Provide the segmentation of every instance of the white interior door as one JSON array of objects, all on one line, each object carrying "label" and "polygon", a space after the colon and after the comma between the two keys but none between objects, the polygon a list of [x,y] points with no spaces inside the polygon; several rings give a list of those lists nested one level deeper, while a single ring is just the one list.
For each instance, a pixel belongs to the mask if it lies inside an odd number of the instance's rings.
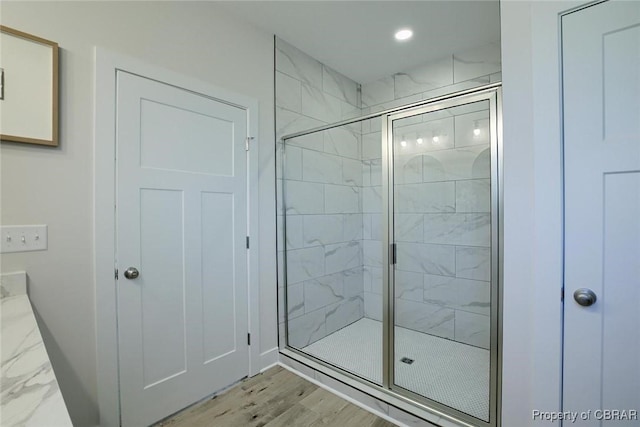
[{"label": "white interior door", "polygon": [[[637,412],[606,413],[605,410],[640,411],[640,1],[611,1],[592,6],[562,17],[565,151],[565,289],[564,411],[578,411],[577,425],[640,426]],[[584,305],[579,305],[573,293],[585,288],[578,297]],[[592,301],[588,289],[598,298],[589,306]]]},{"label": "white interior door", "polygon": [[[247,227],[247,183],[245,141],[247,130],[246,111],[197,93],[123,72],[117,72],[117,204],[118,326],[121,412],[123,426],[144,426],[167,416],[247,375],[249,371],[247,293],[247,253],[245,242]],[[138,278],[126,278],[125,272],[131,266],[139,271]]]}]

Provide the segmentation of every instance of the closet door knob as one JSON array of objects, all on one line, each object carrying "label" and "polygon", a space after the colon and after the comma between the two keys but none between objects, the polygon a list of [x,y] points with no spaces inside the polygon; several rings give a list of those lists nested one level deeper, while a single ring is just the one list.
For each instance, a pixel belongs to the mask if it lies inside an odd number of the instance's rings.
[{"label": "closet door knob", "polygon": [[575,291],[573,295],[576,302],[580,305],[586,307],[593,305],[596,302],[597,298],[596,294],[590,289],[584,288],[580,288]]},{"label": "closet door knob", "polygon": [[139,272],[136,268],[132,267],[129,267],[124,273],[125,278],[130,279],[136,279],[138,276],[139,278]]}]

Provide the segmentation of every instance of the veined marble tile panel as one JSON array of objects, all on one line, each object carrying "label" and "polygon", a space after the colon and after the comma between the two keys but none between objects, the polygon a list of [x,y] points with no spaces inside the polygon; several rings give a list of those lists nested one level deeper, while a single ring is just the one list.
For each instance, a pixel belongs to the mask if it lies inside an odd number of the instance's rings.
[{"label": "veined marble tile panel", "polygon": [[448,276],[454,276],[455,272],[455,247],[452,246],[401,242],[397,244],[397,262],[396,266],[397,270]]},{"label": "veined marble tile panel", "polygon": [[341,302],[331,305],[326,308],[326,331],[328,335],[362,318],[364,314],[364,298],[362,292],[361,294],[353,296]]},{"label": "veined marble tile panel", "polygon": [[383,232],[382,223],[382,214],[370,214],[371,218],[371,240],[377,240],[381,241]]},{"label": "veined marble tile panel", "polygon": [[288,334],[289,345],[298,348],[302,348],[326,336],[325,309],[323,308],[290,320],[288,327],[289,336]]},{"label": "veined marble tile panel", "polygon": [[362,187],[363,183],[363,165],[361,161],[347,158],[342,158],[342,163],[343,167],[342,174],[342,184],[347,185],[351,185],[355,186]]},{"label": "veined marble tile panel", "polygon": [[380,159],[362,160],[363,185],[364,187],[373,186],[382,186],[382,160]]},{"label": "veined marble tile panel", "polygon": [[397,151],[397,155],[394,158],[394,184],[402,184],[421,183],[423,180],[422,172],[423,162],[421,154],[411,154],[405,155],[401,146]]},{"label": "veined marble tile panel", "polygon": [[323,184],[287,180],[285,182],[286,214],[319,214],[324,213],[324,189]]},{"label": "veined marble tile panel", "polygon": [[485,76],[480,76],[472,78],[473,79],[467,80],[478,86],[482,86],[486,85],[490,83],[490,75],[483,75]]},{"label": "veined marble tile panel", "polygon": [[454,310],[430,304],[401,299],[396,299],[395,311],[396,325],[417,331],[450,339],[454,339]]},{"label": "veined marble tile panel", "polygon": [[302,86],[301,110],[302,114],[308,116],[326,123],[332,123],[340,121],[343,116],[343,108],[342,103],[339,99],[325,93],[315,87],[304,84]]},{"label": "veined marble tile panel", "polygon": [[287,215],[286,220],[286,248],[287,250],[303,248],[305,246],[303,238],[303,215]]},{"label": "veined marble tile panel", "polygon": [[276,38],[276,55],[275,64],[276,70],[286,74],[300,81],[318,88],[322,88],[322,64],[300,50],[280,38]]},{"label": "veined marble tile panel", "polygon": [[325,275],[324,265],[325,257],[325,249],[321,246],[307,248],[287,251],[287,282],[289,286],[303,281],[318,278]]},{"label": "veined marble tile panel", "polygon": [[[362,111],[361,109],[341,100],[339,100],[341,107],[341,116],[340,120],[344,120],[357,118],[362,116]],[[357,124],[347,125],[353,127],[357,125],[359,131],[361,132],[361,125]]]},{"label": "veined marble tile panel", "polygon": [[490,148],[485,146],[471,146],[469,147],[430,152],[423,155],[423,181],[428,182],[447,181],[484,178],[490,178]]},{"label": "veined marble tile panel", "polygon": [[370,292],[364,292],[364,313],[365,317],[375,320],[382,321],[382,295]]},{"label": "veined marble tile panel", "polygon": [[485,100],[481,101],[477,101],[472,103],[460,105],[449,109],[448,112],[455,116],[460,116],[477,112],[486,112],[489,108],[489,101]]},{"label": "veined marble tile panel", "polygon": [[424,301],[428,303],[458,310],[462,310],[479,314],[490,315],[490,286],[489,282],[478,281],[459,278],[431,275],[424,275]]},{"label": "veined marble tile panel", "polygon": [[371,185],[376,186],[382,186],[382,159],[371,159],[370,162],[370,177]]},{"label": "veined marble tile panel", "polygon": [[363,249],[364,265],[370,267],[382,267],[382,242],[375,240],[363,240]]},{"label": "veined marble tile panel", "polygon": [[325,270],[327,274],[339,272],[355,268],[362,265],[361,248],[359,241],[352,241],[343,243],[325,246],[324,259],[325,257]]},{"label": "veined marble tile panel", "polygon": [[303,220],[303,241],[305,247],[334,244],[344,241],[343,236],[343,229],[344,223],[342,215],[337,214],[331,215],[322,214],[324,215],[306,215],[302,216]]},{"label": "veined marble tile panel", "polygon": [[344,297],[349,298],[354,296],[358,296],[362,297],[363,290],[363,281],[364,269],[361,265],[353,269],[343,271],[339,274],[342,274],[344,278]]},{"label": "veined marble tile panel", "polygon": [[304,305],[306,313],[310,313],[319,309],[340,301],[344,299],[343,289],[344,277],[340,274],[332,274],[315,279],[304,282]]},{"label": "veined marble tile panel", "polygon": [[461,342],[483,348],[489,349],[490,345],[490,317],[478,314],[457,310],[455,313],[455,340]]},{"label": "veined marble tile panel", "polygon": [[428,243],[454,245],[475,246],[489,247],[491,242],[491,221],[490,214],[460,214],[457,213],[453,214],[425,214],[424,223],[424,242]]},{"label": "veined marble tile panel", "polygon": [[389,76],[362,85],[362,107],[369,107],[395,100],[394,81],[394,77]]},{"label": "veined marble tile panel", "polygon": [[491,286],[489,282],[471,280],[459,278],[455,278],[455,283],[457,294],[456,309],[488,316],[491,314]]},{"label": "veined marble tile panel", "polygon": [[362,154],[363,160],[378,159],[382,158],[382,136],[380,131],[372,133],[362,135]]},{"label": "veined marble tile panel", "polygon": [[329,214],[334,213],[360,213],[360,187],[325,184],[324,193],[324,206],[325,212]]},{"label": "veined marble tile panel", "polygon": [[397,73],[394,75],[395,85],[395,99],[425,92],[440,87],[448,86],[453,84],[453,57],[447,57],[440,60],[430,62],[424,65],[402,73]]},{"label": "veined marble tile panel", "polygon": [[[289,320],[300,316],[305,313],[304,294],[304,281],[287,287],[287,295],[286,299],[287,307],[287,311]],[[284,301],[284,298],[281,299]]]},{"label": "veined marble tile panel", "polygon": [[394,283],[395,287],[395,297],[398,298],[420,302],[424,301],[423,273],[409,272],[398,270],[395,273],[395,279]]},{"label": "veined marble tile panel", "polygon": [[[381,132],[381,128],[382,118],[381,116],[377,117],[374,117],[370,119],[364,120],[362,122],[362,134],[377,132]],[[362,116],[370,114],[370,108],[362,108]]]},{"label": "veined marble tile panel", "polygon": [[[278,141],[284,136],[322,126],[324,122],[306,116],[280,107],[276,107],[276,138]],[[287,144],[297,145],[303,148],[314,149],[322,152],[324,145],[324,137],[320,131],[315,133],[287,140]]]},{"label": "veined marble tile panel", "polygon": [[301,148],[290,145],[287,145],[282,160],[284,163],[284,167],[285,179],[294,180],[302,180],[302,154],[303,150]]},{"label": "veined marble tile panel", "polygon": [[359,107],[358,84],[349,78],[326,66],[323,66],[323,91],[342,100],[343,101],[348,103],[355,107]]},{"label": "veined marble tile panel", "polygon": [[371,160],[363,160],[362,163],[362,174],[363,186],[366,187],[372,186],[371,179]]},{"label": "veined marble tile panel", "polygon": [[473,48],[453,55],[453,71],[454,79],[455,83],[495,73],[501,72],[501,51],[499,43],[491,43],[486,45]]},{"label": "veined marble tile panel", "polygon": [[363,239],[372,239],[371,218],[373,214],[369,214],[365,213],[363,216],[362,228],[363,234]]},{"label": "veined marble tile panel", "polygon": [[333,184],[343,184],[342,169],[342,158],[334,155],[310,150],[303,150],[302,158],[303,166],[302,172],[304,181],[311,182],[317,182]]},{"label": "veined marble tile panel", "polygon": [[425,274],[423,276],[424,280],[423,285],[424,289],[423,296],[423,302],[449,308],[456,308],[458,301],[456,281],[456,277],[441,276],[437,275]]},{"label": "veined marble tile panel", "polygon": [[280,107],[288,109],[292,111],[301,111],[301,83],[300,81],[280,72],[276,72],[276,86],[275,90],[276,98],[276,105]]},{"label": "veined marble tile panel", "polygon": [[471,80],[461,82],[448,86],[427,91],[422,93],[422,100],[428,100],[442,96],[447,95],[461,91],[471,89],[482,86],[484,84]]},{"label": "veined marble tile panel", "polygon": [[459,277],[477,280],[487,281],[491,280],[491,249],[482,247],[470,247],[458,246],[456,249],[456,276]]},{"label": "veined marble tile panel", "polygon": [[[462,115],[457,115],[455,118],[455,147],[461,147],[473,145],[482,145],[489,146],[490,142],[489,111],[486,110]],[[476,130],[479,132],[474,132]]]},{"label": "veined marble tile panel", "polygon": [[362,188],[363,194],[363,213],[380,213],[382,209],[382,200],[381,195],[382,187],[377,186],[375,187],[366,187]]},{"label": "veined marble tile panel", "polygon": [[[410,104],[416,103],[422,100],[422,94],[416,94],[414,95],[407,96],[395,99],[391,101],[380,104],[374,106],[368,107],[370,113],[376,113],[388,110],[394,109],[397,107],[404,107]],[[420,116],[413,116],[409,118],[402,119],[406,125],[419,122],[421,120]],[[381,119],[376,119],[380,125],[375,124],[375,131],[380,131],[377,127],[381,125]]]},{"label": "veined marble tile panel", "polygon": [[324,151],[328,153],[340,155],[341,156],[359,160],[360,158],[360,136],[359,132],[347,126],[341,126],[324,131]]},{"label": "veined marble tile panel", "polygon": [[394,206],[397,213],[430,213],[455,212],[455,182],[434,182],[432,183],[408,184],[395,185]]},{"label": "veined marble tile panel", "polygon": [[371,292],[381,294],[382,292],[382,276],[383,272],[382,267],[377,267],[369,266],[365,265],[363,269],[364,289],[367,292]]},{"label": "veined marble tile panel", "polygon": [[491,209],[491,188],[489,179],[479,179],[475,180],[456,181],[456,212],[462,213],[466,212],[473,213],[488,213]]},{"label": "veined marble tile panel", "polygon": [[416,242],[423,243],[424,230],[423,228],[424,218],[423,214],[403,214],[399,213],[394,216],[395,225],[394,229],[395,239],[393,240],[400,242]]},{"label": "veined marble tile panel", "polygon": [[348,241],[361,240],[363,237],[363,215],[359,213],[355,214],[343,214],[343,241]]}]

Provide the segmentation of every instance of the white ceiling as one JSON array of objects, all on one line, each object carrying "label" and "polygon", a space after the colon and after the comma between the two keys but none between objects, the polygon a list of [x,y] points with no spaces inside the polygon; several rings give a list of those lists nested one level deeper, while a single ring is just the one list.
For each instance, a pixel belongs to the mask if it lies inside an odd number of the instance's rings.
[{"label": "white ceiling", "polygon": [[[218,3],[230,12],[255,25],[280,37],[320,61],[360,83],[366,83],[441,57],[491,42],[498,42],[500,37],[499,0],[433,1],[264,1],[222,1]],[[392,36],[401,27],[411,27],[415,36],[409,41],[401,43],[395,41]]]}]

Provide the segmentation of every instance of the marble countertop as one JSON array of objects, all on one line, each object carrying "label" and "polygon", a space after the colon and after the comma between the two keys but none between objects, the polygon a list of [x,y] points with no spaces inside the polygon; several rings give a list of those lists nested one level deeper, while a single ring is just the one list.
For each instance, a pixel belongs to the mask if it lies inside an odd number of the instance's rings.
[{"label": "marble countertop", "polygon": [[0,423],[3,427],[12,426],[72,426],[71,421],[41,336],[26,290],[26,274],[23,279],[3,274],[0,289],[1,335]]}]

